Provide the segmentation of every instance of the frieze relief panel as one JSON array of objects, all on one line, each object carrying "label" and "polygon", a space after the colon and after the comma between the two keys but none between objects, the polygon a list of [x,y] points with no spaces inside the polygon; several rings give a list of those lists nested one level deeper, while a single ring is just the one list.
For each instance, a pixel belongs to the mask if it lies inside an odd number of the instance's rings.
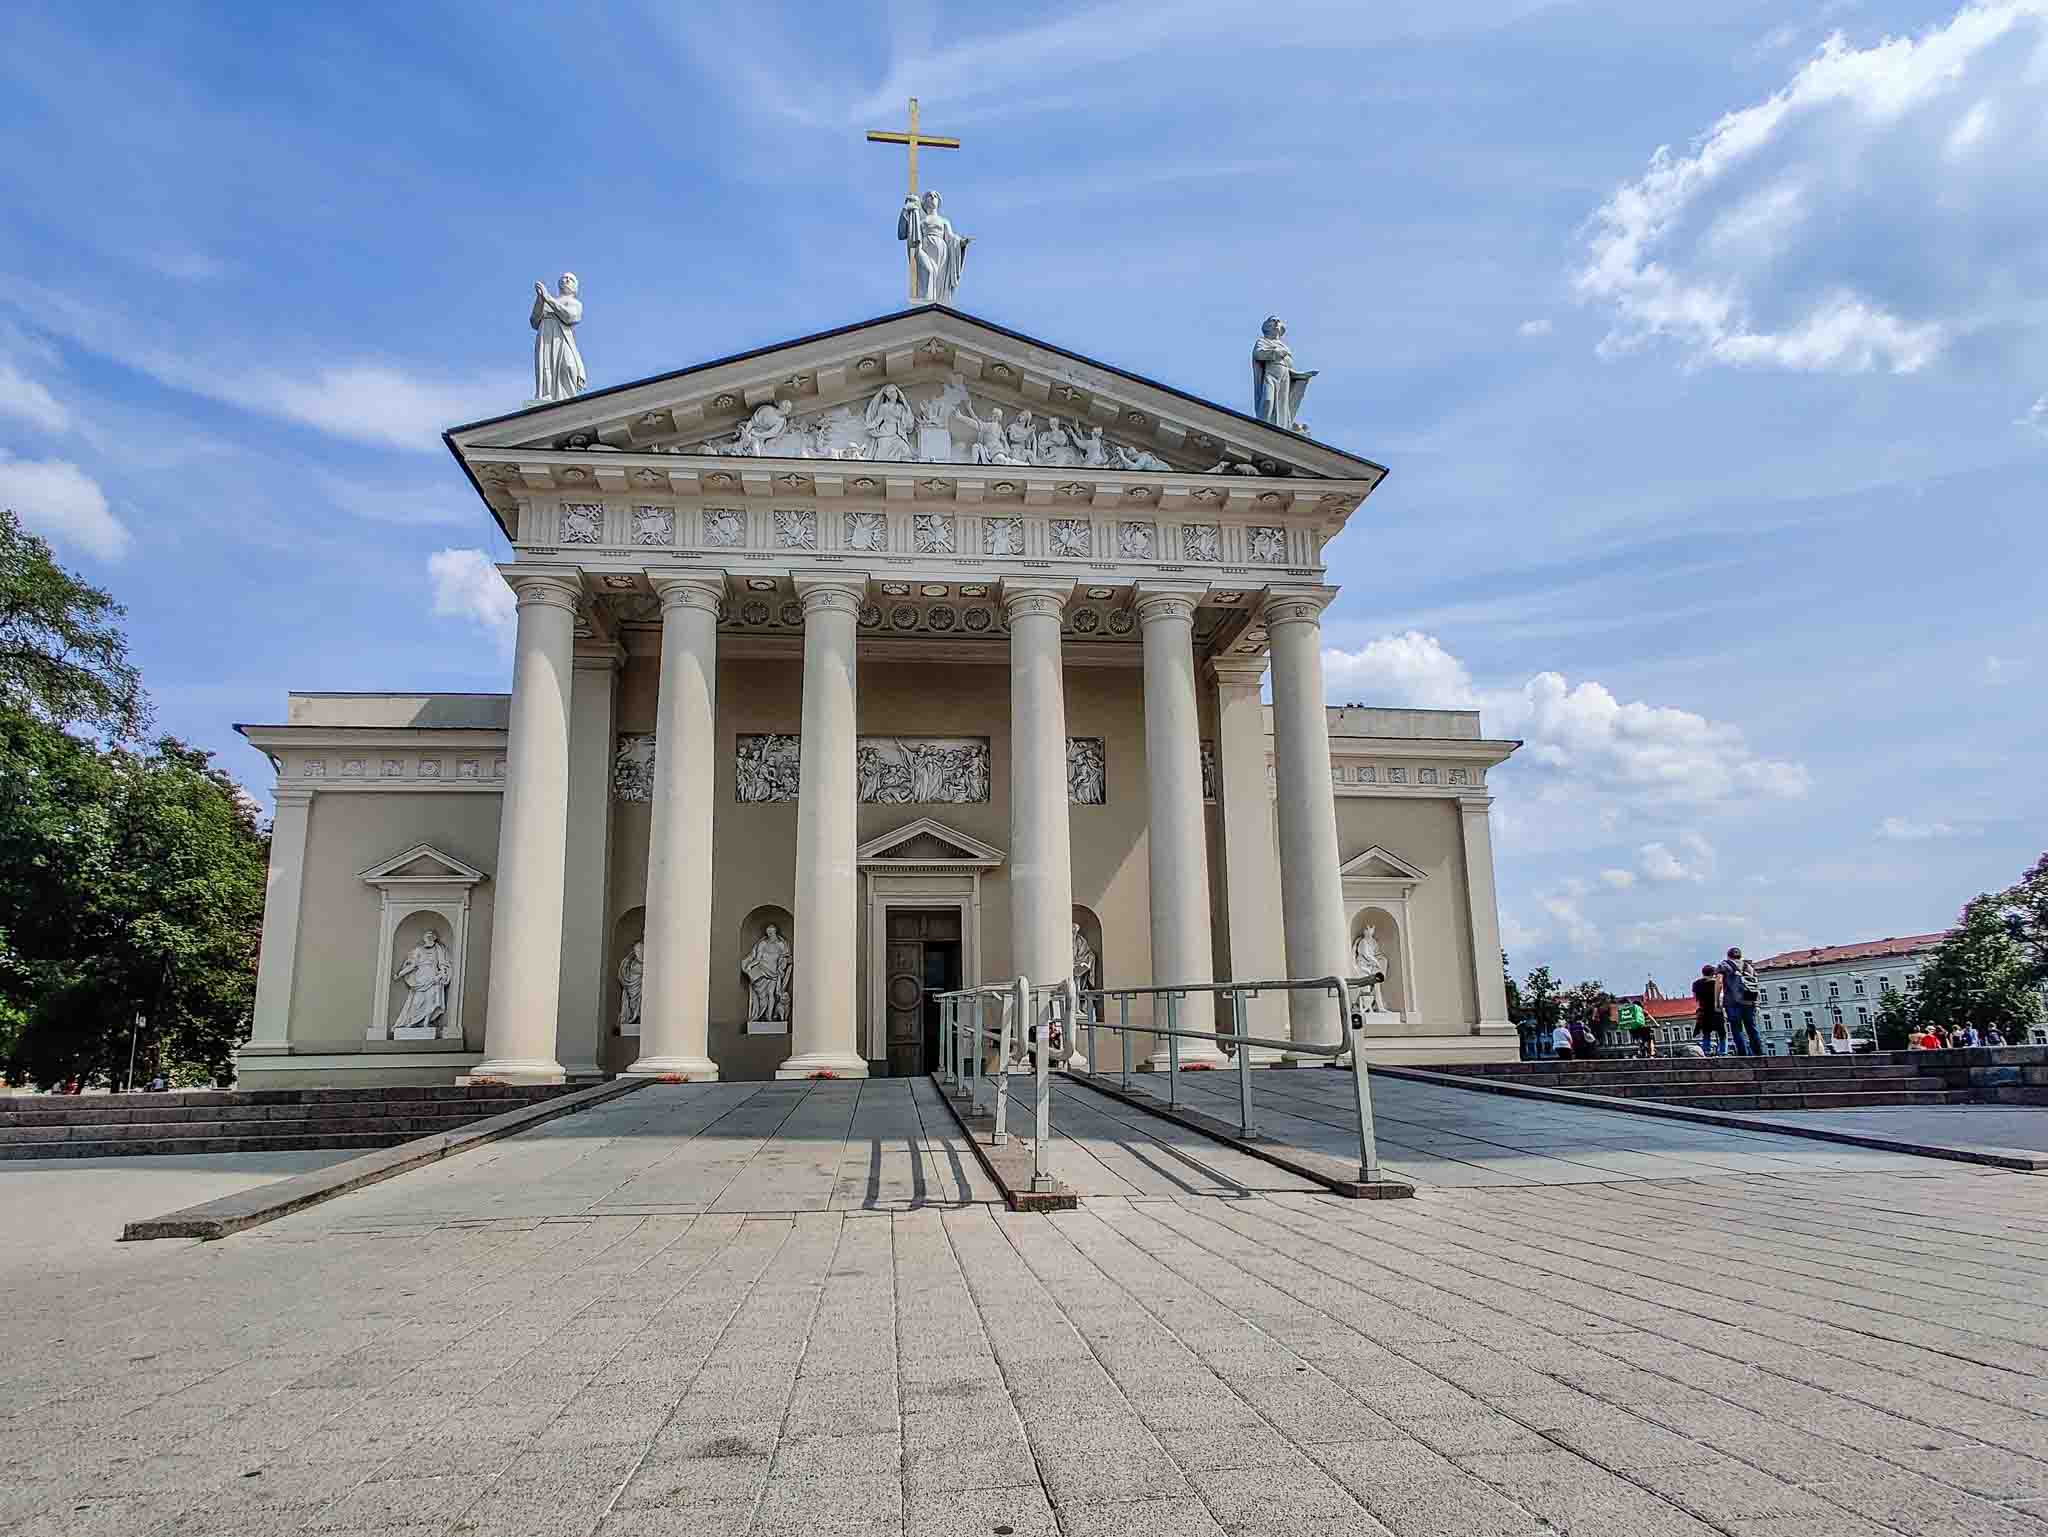
[{"label": "frieze relief panel", "polygon": [[623,734],[619,737],[613,764],[612,784],[614,799],[623,802],[652,802],[656,746],[656,736],[650,734]]},{"label": "frieze relief panel", "polygon": [[[986,804],[991,798],[991,749],[987,738],[927,738],[874,736],[857,739],[856,764],[859,802],[871,805],[950,804]],[[735,799],[741,803],[783,803],[797,800],[800,775],[800,739],[794,734],[741,734],[736,741]]]},{"label": "frieze relief panel", "polygon": [[1106,805],[1106,740],[1099,737],[1068,737],[1067,742],[1067,767],[1070,804],[1082,805]]}]

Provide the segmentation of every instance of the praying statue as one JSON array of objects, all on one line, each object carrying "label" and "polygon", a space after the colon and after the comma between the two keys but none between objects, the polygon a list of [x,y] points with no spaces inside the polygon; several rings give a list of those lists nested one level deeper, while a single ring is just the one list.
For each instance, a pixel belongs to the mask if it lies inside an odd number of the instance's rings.
[{"label": "praying statue", "polygon": [[402,1031],[435,1030],[446,1011],[448,989],[454,978],[454,964],[451,952],[440,941],[436,930],[429,928],[395,973],[395,978],[409,989],[408,997],[391,1031],[395,1038]]},{"label": "praying statue", "polygon": [[572,333],[583,315],[576,274],[567,272],[561,275],[555,295],[547,294],[544,282],[536,281],[530,324],[535,333],[534,349],[535,405],[572,398],[583,390],[586,380],[585,367]]},{"label": "praying statue", "polygon": [[771,922],[766,925],[762,934],[742,962],[741,971],[749,986],[748,1028],[787,1029],[792,1016],[793,966],[793,948],[780,934],[778,925]]},{"label": "praying statue", "polygon": [[1268,317],[1263,325],[1261,338],[1254,344],[1252,355],[1254,415],[1271,424],[1292,431],[1303,431],[1297,424],[1297,416],[1309,382],[1318,371],[1297,369],[1291,349],[1285,341],[1285,324],[1276,317]]},{"label": "praying statue", "polygon": [[872,458],[885,461],[914,461],[916,457],[912,444],[915,414],[899,386],[892,383],[883,386],[870,401],[864,413],[863,422],[872,440]]},{"label": "praying statue", "polygon": [[617,976],[621,989],[621,1001],[619,1017],[619,1033],[623,1035],[636,1035],[640,1033],[642,1010],[642,986],[644,970],[644,945],[636,940],[618,966]]},{"label": "praying statue", "polygon": [[1365,1012],[1378,1012],[1384,1009],[1383,992],[1387,963],[1378,943],[1374,926],[1368,923],[1354,943],[1352,954],[1354,977],[1363,977],[1365,981],[1359,992],[1359,1009]]},{"label": "praying statue", "polygon": [[921,199],[905,198],[899,218],[898,239],[907,243],[910,251],[914,302],[952,304],[959,286],[966,250],[974,237],[959,235],[941,212],[941,195],[935,190],[925,190]]}]

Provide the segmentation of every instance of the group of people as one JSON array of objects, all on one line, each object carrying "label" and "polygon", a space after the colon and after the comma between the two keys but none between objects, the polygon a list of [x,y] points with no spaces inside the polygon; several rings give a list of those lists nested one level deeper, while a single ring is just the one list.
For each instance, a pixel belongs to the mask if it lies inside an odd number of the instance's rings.
[{"label": "group of people", "polygon": [[2004,1046],[2008,1043],[2003,1033],[1995,1026],[1988,1026],[1981,1030],[1973,1024],[1954,1029],[1936,1025],[1924,1025],[1916,1028],[1908,1037],[1908,1048],[1915,1050],[1933,1050]]},{"label": "group of people", "polygon": [[1695,1038],[1704,1053],[1714,1054],[1710,1044],[1718,1038],[1726,1043],[1726,1055],[1760,1057],[1765,1055],[1757,1027],[1757,1008],[1762,996],[1762,986],[1753,964],[1745,959],[1739,946],[1729,948],[1720,964],[1703,964],[1700,977],[1691,986],[1695,1002]]}]

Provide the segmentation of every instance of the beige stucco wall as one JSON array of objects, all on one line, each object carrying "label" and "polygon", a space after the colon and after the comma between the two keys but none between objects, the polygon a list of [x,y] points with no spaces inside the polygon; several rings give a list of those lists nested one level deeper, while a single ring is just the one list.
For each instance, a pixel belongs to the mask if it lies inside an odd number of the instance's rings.
[{"label": "beige stucco wall", "polygon": [[[428,843],[488,874],[496,865],[501,795],[494,790],[458,792],[320,792],[313,797],[309,817],[289,1039],[294,1051],[364,1051],[371,1021],[373,968],[377,961],[381,899],[356,873],[417,844]],[[482,1049],[494,886],[488,879],[472,889],[468,947],[463,959],[462,1018],[464,1042],[472,1049]],[[374,1043],[379,1052],[400,1053],[413,1048],[407,1043]]]},{"label": "beige stucco wall", "polygon": [[[1472,968],[1472,939],[1458,803],[1451,798],[1337,797],[1340,855],[1346,861],[1376,844],[1425,872],[1408,901],[1420,1018],[1410,1020],[1402,1033],[1418,1035],[1462,1032],[1478,1022],[1478,1003]],[[1391,938],[1382,930],[1383,944]]]}]

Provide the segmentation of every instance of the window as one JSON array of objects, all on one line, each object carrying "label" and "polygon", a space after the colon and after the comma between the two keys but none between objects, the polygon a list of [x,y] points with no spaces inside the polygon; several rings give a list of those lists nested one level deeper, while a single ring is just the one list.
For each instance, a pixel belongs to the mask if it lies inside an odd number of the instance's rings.
[{"label": "window", "polygon": [[1853,994],[1857,997],[1861,997],[1865,996],[1865,986],[1864,981],[1860,976],[1852,980]]},{"label": "window", "polygon": [[1889,976],[1881,974],[1878,980],[1880,994],[1886,991],[1890,990],[1890,983]]},{"label": "window", "polygon": [[1834,1000],[1839,998],[1839,981],[1831,979],[1828,983],[1828,992],[1830,1000]]},{"label": "window", "polygon": [[1909,972],[1905,975],[1904,982],[1904,987],[1907,992],[1915,991],[1917,980],[1917,973],[1913,972]]},{"label": "window", "polygon": [[1843,1015],[1841,1010],[1838,1006],[1830,1008],[1830,1020],[1831,1024],[1839,1024],[1843,1022]]},{"label": "window", "polygon": [[1866,1025],[1869,1023],[1869,1015],[1867,1006],[1859,1005],[1857,1008],[1857,1015],[1859,1024]]},{"label": "window", "polygon": [[1811,1001],[1811,993],[1809,985],[1805,983],[1801,983],[1799,988],[1800,998],[1802,1002]]},{"label": "window", "polygon": [[1814,1016],[1812,1010],[1807,1010],[1802,1012],[1804,1013],[1804,1023],[1806,1027],[1812,1027],[1814,1023]]}]

